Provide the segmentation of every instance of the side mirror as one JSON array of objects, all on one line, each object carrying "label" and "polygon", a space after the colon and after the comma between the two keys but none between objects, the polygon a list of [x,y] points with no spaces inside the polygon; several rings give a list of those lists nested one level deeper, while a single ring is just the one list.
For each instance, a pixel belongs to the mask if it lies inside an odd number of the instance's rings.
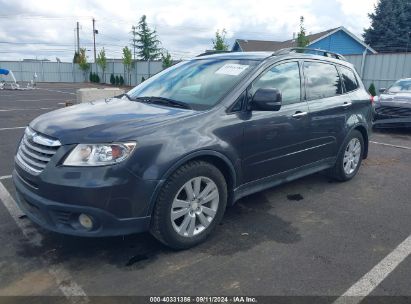
[{"label": "side mirror", "polygon": [[380,93],[384,93],[386,90],[386,88],[380,88],[379,91]]},{"label": "side mirror", "polygon": [[272,88],[274,89],[268,88],[259,88],[254,94],[251,101],[251,110],[266,111],[278,111],[281,107],[282,101],[282,97],[281,93],[278,89]]}]

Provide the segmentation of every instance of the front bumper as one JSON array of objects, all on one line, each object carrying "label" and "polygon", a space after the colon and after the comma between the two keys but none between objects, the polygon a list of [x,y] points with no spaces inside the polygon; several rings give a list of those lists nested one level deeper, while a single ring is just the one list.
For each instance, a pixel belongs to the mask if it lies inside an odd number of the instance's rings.
[{"label": "front bumper", "polygon": [[[34,181],[29,179],[30,175],[16,165],[13,175],[13,181],[17,191],[17,203],[22,210],[32,221],[49,230],[60,233],[79,236],[96,237],[131,234],[148,230],[150,222],[150,216],[149,212],[151,200],[159,181],[146,181],[126,176],[120,184],[112,184],[108,181],[96,188],[95,182],[89,180],[90,174],[81,175],[81,173],[74,182],[72,175],[66,173],[61,175],[56,174],[55,179],[59,184],[44,181],[39,175]],[[86,229],[79,224],[79,214],[87,214],[92,220],[94,226],[90,229]],[[64,182],[64,176],[69,176],[69,179]]]}]

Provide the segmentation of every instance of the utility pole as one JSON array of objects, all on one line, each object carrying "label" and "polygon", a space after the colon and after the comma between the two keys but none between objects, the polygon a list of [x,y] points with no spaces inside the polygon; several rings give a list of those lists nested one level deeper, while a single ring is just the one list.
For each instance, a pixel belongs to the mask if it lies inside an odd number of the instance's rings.
[{"label": "utility pole", "polygon": [[94,63],[96,63],[96,48],[95,39],[95,35],[98,34],[98,30],[95,30],[95,20],[93,17],[92,21],[93,25],[93,35],[94,51]]},{"label": "utility pole", "polygon": [[79,55],[80,51],[80,46],[79,31],[79,22],[77,21],[76,33],[77,35],[77,52]]}]

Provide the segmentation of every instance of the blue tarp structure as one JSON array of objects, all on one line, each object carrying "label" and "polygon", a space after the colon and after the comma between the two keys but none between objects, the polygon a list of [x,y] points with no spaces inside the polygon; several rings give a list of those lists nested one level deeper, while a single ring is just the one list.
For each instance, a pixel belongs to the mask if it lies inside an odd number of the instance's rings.
[{"label": "blue tarp structure", "polygon": [[8,75],[9,74],[9,70],[4,69],[0,69],[0,75]]}]

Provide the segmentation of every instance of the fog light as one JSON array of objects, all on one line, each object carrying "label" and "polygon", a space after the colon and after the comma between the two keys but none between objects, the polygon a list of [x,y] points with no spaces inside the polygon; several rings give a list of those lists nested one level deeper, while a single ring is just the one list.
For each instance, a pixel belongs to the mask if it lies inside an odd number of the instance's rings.
[{"label": "fog light", "polygon": [[81,226],[88,230],[92,229],[93,225],[93,221],[91,217],[85,214],[80,214],[78,218],[78,220]]}]

